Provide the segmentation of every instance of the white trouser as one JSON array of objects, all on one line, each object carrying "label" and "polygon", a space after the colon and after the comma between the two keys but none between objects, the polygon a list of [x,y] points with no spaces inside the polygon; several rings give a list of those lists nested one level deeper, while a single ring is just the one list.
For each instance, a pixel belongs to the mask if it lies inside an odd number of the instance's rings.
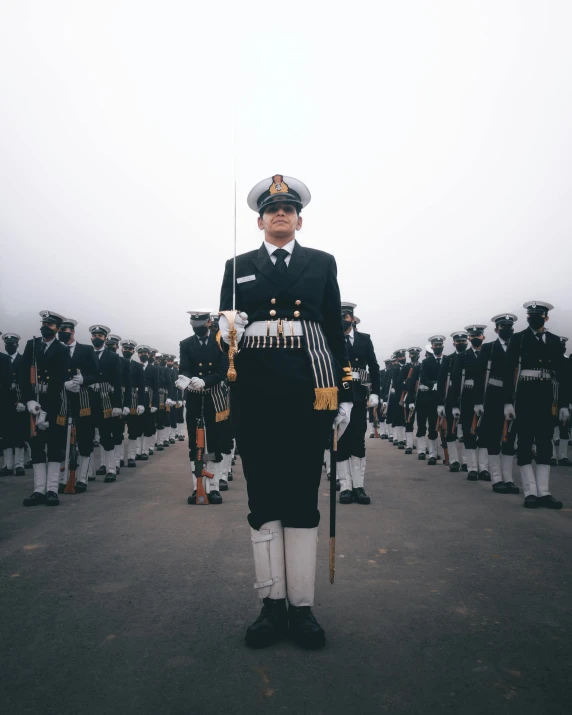
[{"label": "white trouser", "polygon": [[[558,451],[558,458],[559,460],[563,459],[567,457],[569,439],[561,439]],[[18,466],[17,462],[15,466]]]},{"label": "white trouser", "polygon": [[89,458],[89,462],[87,470],[87,476],[89,477],[93,477],[95,473],[95,465],[94,454],[92,453]]},{"label": "white trouser", "polygon": [[438,454],[438,440],[434,439],[436,440],[428,440],[428,455],[426,455],[430,458],[437,458]]},{"label": "white trouser", "polygon": [[25,463],[25,448],[16,447],[14,450],[14,468],[23,468]]},{"label": "white trouser", "polygon": [[231,455],[230,453],[228,454],[223,454],[223,469],[224,479],[227,480],[231,470]]},{"label": "white trouser", "polygon": [[271,521],[262,525],[258,531],[251,528],[251,537],[255,567],[255,582],[254,587],[258,594],[259,598],[284,599],[286,594],[285,548],[284,543],[284,530],[280,521]]},{"label": "white trouser", "polygon": [[[512,455],[501,455],[501,469],[503,481],[512,483],[513,479],[512,473],[513,471],[513,459],[514,459]],[[490,462],[490,455],[489,460]]]},{"label": "white trouser", "polygon": [[106,466],[106,457],[104,448],[100,445],[99,449],[100,457],[100,463],[102,466]]},{"label": "white trouser", "polygon": [[324,453],[324,462],[326,470],[327,475],[329,475],[331,471],[331,453],[329,449],[326,449]]},{"label": "white trouser", "polygon": [[46,492],[58,492],[58,488],[60,476],[60,462],[50,462],[47,464],[46,483]]},{"label": "white trouser", "polygon": [[387,423],[386,421],[379,423],[379,430],[380,434],[387,434],[388,430]]},{"label": "white trouser", "polygon": [[498,483],[503,481],[502,473],[501,468],[501,460],[500,455],[488,455],[488,463],[491,479],[492,484]]},{"label": "white trouser", "polygon": [[485,448],[479,447],[477,451],[478,469],[479,472],[485,471],[489,471],[488,454],[488,450]]},{"label": "white trouser", "polygon": [[365,486],[364,485],[366,462],[366,458],[359,458],[351,455],[349,462],[350,462],[350,471],[353,489]]},{"label": "white trouser", "polygon": [[525,497],[531,495],[542,497],[550,494],[549,484],[550,470],[550,465],[546,465],[542,464],[536,465],[536,475],[533,466],[529,464],[520,467],[523,490]]},{"label": "white trouser", "polygon": [[467,460],[466,451],[464,447],[464,444],[457,441],[458,448],[460,460],[462,464],[467,464]]},{"label": "white trouser", "polygon": [[[213,478],[203,477],[204,481],[204,487],[207,494],[213,491],[219,491],[219,484],[220,472],[217,463],[208,461],[204,463],[206,471],[214,475]],[[197,479],[193,471],[193,490],[196,490],[197,486]]]},{"label": "white trouser", "polygon": [[135,454],[140,456],[142,452],[142,448],[143,436],[139,437],[135,440]]},{"label": "white trouser", "polygon": [[459,463],[458,448],[458,444],[455,440],[455,442],[451,442],[447,443],[449,454],[449,459],[451,465],[455,462]]},{"label": "white trouser", "polygon": [[115,453],[115,449],[113,449],[108,451],[104,451],[104,459],[105,459],[104,463],[106,467],[107,474],[116,474],[116,466]]},{"label": "white trouser", "polygon": [[78,462],[78,469],[76,479],[78,482],[87,483],[88,471],[90,461],[90,457],[80,455]]},{"label": "white trouser", "polygon": [[152,438],[143,436],[143,437],[139,438],[141,439],[141,454],[149,455],[150,439]]},{"label": "white trouser", "polygon": [[340,490],[343,491],[347,490],[352,491],[352,477],[350,469],[350,460],[345,460],[336,463],[337,478],[340,482]]},{"label": "white trouser", "polygon": [[15,464],[14,453],[11,447],[4,449],[4,466],[9,469],[14,469],[14,462]]},{"label": "white trouser", "polygon": [[466,449],[465,447],[464,451],[466,458],[468,469],[469,472],[478,470],[477,451],[476,449]]},{"label": "white trouser", "polygon": [[[33,464],[34,487],[34,491],[41,494],[45,494],[47,490],[47,467],[46,463],[40,463],[38,464]],[[57,490],[57,484],[56,486],[56,492]],[[58,468],[59,470],[59,463]]]},{"label": "white trouser", "polygon": [[425,453],[426,453],[427,449],[427,440],[426,436],[422,436],[417,438],[417,448],[418,454]]},{"label": "white trouser", "polygon": [[297,528],[285,527],[284,532],[284,545],[286,568],[286,577],[288,601],[293,607],[313,606],[314,597],[318,528]]},{"label": "white trouser", "polygon": [[115,455],[116,468],[120,468],[120,463],[124,453],[123,444],[119,445],[116,445],[114,449]]},{"label": "white trouser", "polygon": [[550,465],[540,464],[536,466],[536,481],[538,496],[540,497],[550,495],[549,481],[551,468]]},{"label": "white trouser", "polygon": [[413,432],[406,432],[405,436],[406,438],[406,446],[409,448],[413,448]]},{"label": "white trouser", "polygon": [[127,456],[128,460],[135,460],[137,452],[138,443],[138,439],[129,439],[128,441]]},{"label": "white trouser", "polygon": [[520,467],[521,478],[524,495],[526,497],[530,495],[538,496],[538,492],[537,488],[536,479],[533,468],[532,464],[528,464]]}]

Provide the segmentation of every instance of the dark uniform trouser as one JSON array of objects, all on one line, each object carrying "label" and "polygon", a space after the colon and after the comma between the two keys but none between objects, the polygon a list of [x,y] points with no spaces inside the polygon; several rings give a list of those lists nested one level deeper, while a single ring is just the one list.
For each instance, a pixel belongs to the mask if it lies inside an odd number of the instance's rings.
[{"label": "dark uniform trouser", "polygon": [[535,463],[549,465],[552,454],[552,441],[554,418],[552,414],[553,388],[552,381],[532,380],[520,382],[518,386],[515,408],[517,416],[516,428],[518,437],[517,462],[519,466],[531,464],[533,455],[532,448],[534,443],[536,447]]},{"label": "dark uniform trouser", "polygon": [[[447,424],[446,437],[446,441],[450,443],[451,442],[457,441],[457,426],[454,418],[452,412],[453,405],[451,401],[446,401],[445,408],[445,416]],[[453,430],[453,425],[455,422],[455,427]]]},{"label": "dark uniform trouser", "polygon": [[284,527],[301,528],[314,528],[319,524],[318,495],[324,451],[336,412],[314,409],[315,394],[308,357],[303,349],[291,350],[267,350],[255,349],[242,349],[235,359],[238,376],[237,381],[231,387],[231,413],[234,432],[246,479],[250,512],[248,519],[250,526],[257,530],[266,522],[280,520]]},{"label": "dark uniform trouser", "polygon": [[155,431],[155,413],[151,413],[151,408],[145,405],[145,412],[139,418],[141,421],[140,433],[138,436],[152,437]]},{"label": "dark uniform trouser", "polygon": [[142,436],[144,431],[144,415],[133,415],[131,414],[127,416],[128,437],[130,440],[134,440]]},{"label": "dark uniform trouser", "polygon": [[390,394],[391,406],[391,423],[393,427],[406,425],[405,410],[403,406],[399,405],[399,399],[396,393]]},{"label": "dark uniform trouser", "polygon": [[438,438],[437,427],[437,421],[438,417],[437,412],[437,395],[436,391],[431,390],[429,391],[418,391],[416,401],[417,429],[416,437],[423,437],[427,434],[428,440],[434,440]]},{"label": "dark uniform trouser", "polygon": [[2,439],[2,449],[20,448],[24,448],[30,432],[30,415],[28,411],[17,413],[13,404],[9,404],[4,409],[4,414],[2,420],[2,428],[0,432]]},{"label": "dark uniform trouser", "polygon": [[484,409],[481,424],[478,430],[478,440],[479,446],[487,449],[490,455],[499,455],[501,452],[506,455],[514,455],[515,451],[514,444],[516,432],[513,425],[506,444],[502,442],[502,435],[504,424],[504,402],[503,391],[501,387],[493,386],[489,385],[485,396]]},{"label": "dark uniform trouser", "polygon": [[340,440],[339,438],[336,461],[339,462],[347,460],[352,456],[360,458],[365,458],[365,436],[367,429],[367,410],[365,402],[354,402],[350,417],[350,422]]},{"label": "dark uniform trouser", "polygon": [[115,418],[110,418],[112,422],[112,435],[113,441],[115,446],[119,446],[123,443],[125,427],[125,419],[117,417]]},{"label": "dark uniform trouser", "polygon": [[410,417],[410,412],[407,406],[407,419],[405,427],[405,433],[412,433],[414,429],[414,425],[417,413],[416,408],[414,408],[413,412]]},{"label": "dark uniform trouser", "polygon": [[36,429],[36,437],[30,438],[29,442],[32,460],[34,464],[45,463],[47,453],[47,462],[59,462],[64,458],[66,437],[66,427],[57,424],[57,419],[61,405],[60,401],[48,401],[45,394],[38,395],[38,401],[47,414],[47,419],[49,426],[46,430]]},{"label": "dark uniform trouser", "polygon": [[[82,426],[85,432],[82,436],[82,443],[86,445],[91,444],[89,454],[93,453],[93,443],[95,435],[95,429],[98,428],[100,437],[100,443],[105,451],[110,451],[114,449],[113,430],[113,417],[104,418],[100,394],[92,391],[90,397],[91,415],[87,417],[82,418]],[[88,456],[88,454],[84,454],[80,449],[81,456]],[[86,420],[84,425],[83,420]]]},{"label": "dark uniform trouser", "polygon": [[474,390],[469,388],[470,389],[464,389],[461,395],[460,405],[461,414],[460,421],[463,431],[464,447],[471,450],[477,449],[477,434],[471,434],[471,428],[475,414],[474,409]]},{"label": "dark uniform trouser", "polygon": [[[205,392],[204,397],[205,446],[206,453],[215,454],[215,459],[211,461],[219,462],[222,461],[222,452],[218,427],[216,420],[216,413],[211,393]],[[193,393],[189,392],[187,399],[187,425],[188,435],[189,457],[190,461],[194,462],[196,455],[196,438],[197,420],[201,415],[203,393]]]}]

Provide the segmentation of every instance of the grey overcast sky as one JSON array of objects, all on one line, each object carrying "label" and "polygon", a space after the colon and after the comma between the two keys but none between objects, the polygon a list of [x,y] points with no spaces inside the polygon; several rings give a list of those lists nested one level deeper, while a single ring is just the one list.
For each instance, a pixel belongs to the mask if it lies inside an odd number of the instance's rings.
[{"label": "grey overcast sky", "polygon": [[572,338],[571,246],[572,210],[572,42],[572,4],[567,0],[438,0],[329,2],[310,0],[283,3],[114,0],[0,0],[0,219],[1,243],[0,329],[29,337],[38,326],[38,310],[48,308],[79,320],[78,339],[88,341],[87,326],[100,321],[121,335],[173,353],[189,331],[187,309],[217,309],[224,262],[233,252],[233,178],[236,165],[239,253],[257,247],[262,239],[245,197],[256,181],[279,172],[305,181],[313,194],[298,240],[336,255],[343,299],[357,303],[363,332],[371,332],[379,361],[396,348],[425,344],[428,336],[476,322],[488,323],[496,312],[516,312],[524,323],[523,301],[533,298],[556,304],[548,327]]}]

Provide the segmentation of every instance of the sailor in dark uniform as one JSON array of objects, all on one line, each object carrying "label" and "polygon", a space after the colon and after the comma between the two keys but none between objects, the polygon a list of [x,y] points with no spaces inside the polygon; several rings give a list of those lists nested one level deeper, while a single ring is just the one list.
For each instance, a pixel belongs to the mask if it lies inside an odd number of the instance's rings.
[{"label": "sailor in dark uniform", "polygon": [[174,364],[175,356],[171,354],[163,354],[166,361],[167,376],[170,384],[169,389],[169,396],[167,402],[169,419],[168,436],[168,440],[171,445],[176,443],[177,439],[177,408],[178,404],[177,393],[177,389],[175,384],[178,377],[178,373],[174,368]]},{"label": "sailor in dark uniform", "polygon": [[[237,378],[231,385],[231,405],[234,429],[247,483],[250,512],[249,516],[256,574],[255,587],[265,603],[258,619],[247,630],[246,643],[253,647],[264,647],[288,633],[303,647],[318,648],[326,642],[324,632],[312,613],[319,519],[318,494],[325,446],[335,420],[346,428],[351,412],[352,380],[340,317],[341,307],[335,259],[331,254],[300,246],[294,235],[302,226],[301,210],[311,200],[307,187],[297,179],[276,175],[255,185],[248,197],[248,206],[258,213],[258,228],[265,233],[261,248],[236,257],[236,274],[231,260],[226,263],[220,302],[221,312],[233,309],[233,292],[239,312],[234,321],[241,347],[235,359]],[[229,344],[229,324],[225,315],[220,319],[221,340]]]},{"label": "sailor in dark uniform", "polygon": [[205,451],[206,471],[214,475],[214,478],[206,478],[196,474],[196,465],[193,474],[193,492],[188,500],[188,504],[196,504],[196,490],[197,478],[205,479],[205,488],[210,504],[222,504],[222,499],[219,488],[221,474],[219,465],[222,461],[222,446],[217,422],[225,418],[227,409],[226,397],[223,398],[219,384],[226,379],[228,368],[228,357],[220,348],[215,335],[209,330],[211,320],[209,311],[190,311],[190,323],[195,334],[180,342],[180,370],[176,385],[180,389],[187,391],[186,406],[189,452],[190,461],[195,462],[197,454],[196,434],[197,420],[203,417],[205,425]]},{"label": "sailor in dark uniform", "polygon": [[155,416],[158,410],[159,400],[159,388],[158,373],[150,360],[152,348],[146,345],[137,345],[137,352],[140,363],[142,367],[145,384],[145,400],[144,405],[145,409],[141,417],[143,421],[143,432],[141,440],[141,445],[140,460],[147,461],[152,453],[152,448],[155,431]]},{"label": "sailor in dark uniform", "polygon": [[385,368],[380,376],[380,402],[383,402],[378,409],[378,414],[380,422],[380,435],[381,439],[389,440],[391,428],[387,414],[387,394],[389,390],[389,386],[391,379],[391,371],[393,363],[393,359],[389,358],[384,361]]},{"label": "sailor in dark uniform", "polygon": [[[562,422],[555,416],[554,421],[553,452],[553,457],[551,460],[551,466],[572,466],[572,462],[567,457],[570,434],[570,427],[569,422]],[[568,394],[571,394],[570,364],[569,359],[565,357],[566,350],[567,337],[559,336],[561,343],[561,349],[565,358],[565,362],[568,368]]]},{"label": "sailor in dark uniform", "polygon": [[[184,411],[184,398],[183,391],[176,387],[177,401],[176,415],[177,417],[177,437],[179,441],[184,441],[184,428],[185,424]],[[180,368],[179,361],[175,358],[174,365],[174,370],[176,374],[175,379],[175,386],[176,384],[176,378],[178,378]]]},{"label": "sailor in dark uniform", "polygon": [[[520,467],[523,489],[525,495],[524,506],[528,508],[543,507],[561,509],[562,503],[551,495],[549,482],[550,476],[552,448],[551,440],[555,415],[562,422],[570,420],[569,399],[569,376],[559,337],[547,331],[545,325],[549,318],[548,313],[554,306],[540,301],[531,301],[524,304],[526,310],[529,327],[513,335],[506,354],[505,375],[503,381],[505,417],[509,420],[516,418],[517,440],[517,462]],[[534,444],[536,449],[536,472],[532,465]]]},{"label": "sailor in dark uniform", "polygon": [[[9,355],[0,352],[0,439],[4,445],[4,436],[9,428],[6,424],[14,420],[14,408],[18,400],[14,386],[15,379],[13,374],[12,365],[12,361]],[[0,472],[0,476],[9,476],[13,474],[14,462],[12,452],[12,458],[9,462],[6,455],[9,449],[3,448],[5,461],[4,466]],[[27,412],[23,413],[28,416]]]},{"label": "sailor in dark uniform", "polygon": [[[161,427],[160,411],[161,399],[161,390],[164,390],[162,374],[159,362],[157,358],[158,350],[154,348],[150,348],[148,363],[153,369],[157,383],[157,410],[152,415],[152,423],[153,433],[150,442],[149,454],[150,456],[159,451],[164,451],[164,446],[159,434]],[[164,400],[164,391],[163,398]]]},{"label": "sailor in dark uniform", "polygon": [[[62,391],[68,375],[68,367],[70,359],[69,350],[56,339],[57,331],[63,320],[62,316],[52,311],[46,310],[39,313],[42,320],[40,331],[43,337],[29,340],[26,345],[20,368],[23,397],[29,412],[35,420],[35,436],[30,437],[34,476],[34,493],[23,501],[24,506],[34,506],[40,504],[55,506],[59,504],[58,491],[60,464],[65,446],[65,413],[62,413]],[[36,384],[32,383],[31,367],[36,369]]]},{"label": "sailor in dark uniform", "polygon": [[2,334],[2,339],[4,343],[6,352],[9,357],[13,378],[11,385],[12,396],[9,402],[5,404],[4,427],[0,433],[5,462],[3,467],[0,471],[0,476],[16,475],[17,476],[25,476],[25,443],[29,435],[30,421],[23,399],[20,368],[22,357],[18,351],[20,337],[17,333],[10,332]]},{"label": "sailor in dark uniform", "polygon": [[433,335],[428,339],[429,343],[426,347],[426,356],[420,365],[419,380],[416,405],[417,417],[417,439],[418,459],[424,459],[427,452],[429,458],[428,463],[434,466],[437,462],[438,440],[437,424],[438,392],[437,385],[439,373],[443,359],[444,343],[446,339],[444,335]]},{"label": "sailor in dark uniform", "polygon": [[404,382],[407,376],[409,369],[406,364],[406,349],[397,349],[392,356],[392,364],[384,398],[384,406],[387,410],[387,422],[391,425],[390,434],[390,440],[394,446],[405,449],[406,440],[405,435],[405,414],[403,406],[399,404],[404,388]]},{"label": "sailor in dark uniform", "polygon": [[144,370],[140,363],[132,359],[138,343],[131,339],[125,339],[120,342],[122,357],[128,362],[131,376],[131,389],[128,400],[129,413],[126,418],[128,435],[127,468],[135,468],[137,454],[141,455],[142,441],[144,428],[143,415],[145,411],[146,396]]},{"label": "sailor in dark uniform", "polygon": [[450,472],[459,472],[461,468],[461,462],[463,458],[463,450],[458,438],[458,431],[457,427],[459,410],[455,402],[455,395],[452,387],[453,376],[456,372],[457,363],[461,358],[468,346],[468,333],[464,330],[457,330],[451,334],[455,350],[454,352],[444,357],[439,370],[437,382],[437,400],[438,406],[437,410],[438,416],[446,420],[446,441],[448,446],[450,467]]},{"label": "sailor in dark uniform", "polygon": [[409,369],[405,383],[401,401],[404,407],[406,416],[405,433],[405,454],[412,454],[414,446],[413,443],[413,437],[414,425],[416,417],[416,405],[417,389],[419,381],[420,365],[419,360],[422,349],[419,347],[409,347],[408,352],[410,360]]},{"label": "sailor in dark uniform", "polygon": [[486,447],[489,471],[491,476],[493,492],[501,494],[518,494],[519,490],[512,481],[512,466],[515,449],[514,445],[516,429],[507,434],[503,443],[504,409],[504,399],[503,384],[505,372],[506,355],[517,319],[515,315],[508,313],[503,313],[492,318],[498,338],[494,341],[484,343],[478,355],[478,364],[479,370],[475,387],[475,412],[482,415],[478,431],[479,450]]},{"label": "sailor in dark uniform", "polygon": [[126,419],[130,413],[132,398],[131,368],[128,360],[118,353],[119,346],[122,340],[120,336],[110,333],[107,337],[105,343],[105,348],[113,353],[118,355],[121,367],[122,414],[118,418],[113,418],[112,429],[115,456],[116,474],[120,474],[120,469],[124,462],[124,448],[123,443],[125,431]]}]

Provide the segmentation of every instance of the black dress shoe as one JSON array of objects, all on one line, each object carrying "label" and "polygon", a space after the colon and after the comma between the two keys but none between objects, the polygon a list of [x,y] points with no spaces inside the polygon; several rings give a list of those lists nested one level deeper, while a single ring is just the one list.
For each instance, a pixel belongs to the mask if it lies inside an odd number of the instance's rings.
[{"label": "black dress shoe", "polygon": [[393,443],[394,439],[393,441],[393,437],[388,437],[389,442]]},{"label": "black dress shoe", "polygon": [[135,459],[137,461],[141,460],[142,459],[142,455],[140,454],[136,454]]},{"label": "black dress shoe", "polygon": [[214,491],[209,492],[208,496],[208,500],[210,504],[222,504],[223,502],[222,496],[220,495],[219,491],[214,490]]},{"label": "black dress shoe", "polygon": [[546,495],[538,498],[538,506],[553,509],[562,509],[563,505],[561,501],[557,500],[551,495]]},{"label": "black dress shoe", "polygon": [[234,466],[236,462],[236,459],[233,457],[231,461],[231,466]]},{"label": "black dress shoe", "polygon": [[426,454],[424,452],[420,452],[418,455],[418,460],[425,460],[426,458]]},{"label": "black dress shoe", "polygon": [[23,505],[28,507],[30,506],[34,506],[38,505],[45,504],[46,500],[46,495],[36,492],[31,495],[23,500]]},{"label": "black dress shoe", "polygon": [[[157,451],[163,451],[164,449],[164,448],[162,444],[158,444],[157,447]],[[151,449],[150,452],[151,454]]]},{"label": "black dress shoe", "polygon": [[168,440],[164,440],[163,442],[163,446],[166,448],[170,446],[170,442]]},{"label": "black dress shoe", "polygon": [[96,470],[95,474],[98,476],[104,476],[106,473],[106,467],[103,465]]},{"label": "black dress shoe", "polygon": [[56,506],[60,504],[58,495],[54,492],[52,491],[48,491],[45,496],[45,504],[48,506]]},{"label": "black dress shoe", "polygon": [[412,449],[411,447],[406,447],[405,452],[403,452],[407,455],[411,455],[413,450]]},{"label": "black dress shoe", "polygon": [[261,648],[266,647],[285,637],[288,632],[288,613],[285,599],[275,599],[265,598],[263,601],[263,607],[258,617],[252,625],[246,630],[245,641],[248,646],[254,648]]},{"label": "black dress shoe", "polygon": [[536,508],[540,505],[538,504],[539,500],[538,497],[534,495],[530,495],[525,497],[524,502],[524,507],[527,508]]},{"label": "black dress shoe", "polygon": [[96,479],[96,477],[94,476],[88,476],[88,480],[89,482],[97,480]]},{"label": "black dress shoe", "polygon": [[120,459],[120,466],[122,469],[125,465],[124,459]]},{"label": "black dress shoe", "polygon": [[302,647],[308,649],[315,649],[322,648],[325,644],[325,632],[319,624],[313,614],[310,606],[295,607],[290,605],[288,609],[288,618],[290,635],[295,642]]},{"label": "black dress shoe", "polygon": [[353,488],[353,497],[354,501],[360,504],[370,504],[370,497],[366,493],[363,487]]},{"label": "black dress shoe", "polygon": [[83,482],[76,481],[75,488],[75,493],[77,494],[86,492],[87,488],[87,485]]},{"label": "black dress shoe", "polygon": [[183,435],[179,435],[178,440],[180,441],[184,441],[184,439],[185,439]]},{"label": "black dress shoe", "polygon": [[450,464],[449,469],[450,472],[455,472],[455,473],[460,471],[460,463],[456,461]]},{"label": "black dress shoe", "polygon": [[[572,461],[566,457],[565,458],[559,459],[558,462],[558,466],[572,467]],[[18,470],[16,470],[16,474],[18,474]]]},{"label": "black dress shoe", "polygon": [[463,463],[461,467],[461,471],[466,472],[468,472],[468,467],[466,463]]},{"label": "black dress shoe", "polygon": [[345,491],[341,491],[339,498],[339,503],[342,504],[351,504],[353,500],[353,495],[352,491],[348,490],[343,490]]},{"label": "black dress shoe", "polygon": [[107,473],[104,480],[105,483],[111,483],[116,481],[116,474],[111,473]]},{"label": "black dress shoe", "polygon": [[138,465],[136,465],[136,461],[133,459],[128,459],[127,466],[129,468],[134,468]]},{"label": "black dress shoe", "polygon": [[190,504],[196,504],[196,490],[194,490],[191,496],[189,496],[187,501],[189,505]]},{"label": "black dress shoe", "polygon": [[399,442],[398,445],[398,449],[400,450],[404,450],[406,446],[406,443],[404,442]]},{"label": "black dress shoe", "polygon": [[25,469],[22,467],[17,467],[15,470],[15,475],[18,476],[25,476]]},{"label": "black dress shoe", "polygon": [[520,493],[520,489],[512,482],[505,482],[505,487],[507,491],[507,493],[514,494],[518,494]]},{"label": "black dress shoe", "polygon": [[380,438],[383,439],[387,440],[388,439],[388,435],[386,434],[382,434]]},{"label": "black dress shoe", "polygon": [[509,493],[504,482],[500,481],[493,484],[492,483],[492,488],[493,492],[501,494],[507,494]]},{"label": "black dress shoe", "polygon": [[148,461],[149,457],[150,456],[146,454],[142,454],[140,457],[141,461]]},{"label": "black dress shoe", "polygon": [[467,480],[472,481],[477,481],[478,479],[478,474],[475,470],[468,472],[467,479]]},{"label": "black dress shoe", "polygon": [[63,494],[66,487],[66,484],[64,483],[59,483],[58,486],[58,494]]},{"label": "black dress shoe", "polygon": [[170,438],[169,440],[169,444],[175,444],[176,442],[177,441],[173,438]]},{"label": "black dress shoe", "polygon": [[482,481],[486,481],[489,482],[491,481],[491,477],[490,473],[486,470],[483,470],[478,473],[478,479]]},{"label": "black dress shoe", "polygon": [[219,491],[227,491],[228,489],[228,484],[226,480],[222,479],[220,479],[219,484]]},{"label": "black dress shoe", "polygon": [[552,457],[550,460],[550,465],[553,466],[557,466],[557,462],[556,458]]},{"label": "black dress shoe", "polygon": [[437,463],[437,461],[435,457],[430,457],[432,458],[429,458],[427,463],[429,467],[430,466],[435,466]]},{"label": "black dress shoe", "polygon": [[10,476],[14,475],[14,470],[12,469],[10,469],[5,466],[1,469],[0,470],[0,476]]},{"label": "black dress shoe", "polygon": [[234,479],[233,475],[231,471],[229,471],[227,477],[227,481],[233,481]]}]

